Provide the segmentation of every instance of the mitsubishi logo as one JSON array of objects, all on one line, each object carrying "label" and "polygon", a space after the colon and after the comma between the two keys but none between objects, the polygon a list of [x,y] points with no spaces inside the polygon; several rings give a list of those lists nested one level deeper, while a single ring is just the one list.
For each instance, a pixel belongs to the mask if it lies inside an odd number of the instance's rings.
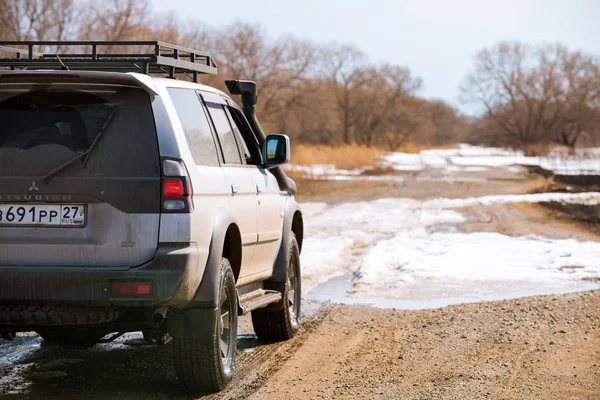
[{"label": "mitsubishi logo", "polygon": [[39,191],[39,187],[37,185],[35,181],[34,180],[28,190],[29,191]]}]

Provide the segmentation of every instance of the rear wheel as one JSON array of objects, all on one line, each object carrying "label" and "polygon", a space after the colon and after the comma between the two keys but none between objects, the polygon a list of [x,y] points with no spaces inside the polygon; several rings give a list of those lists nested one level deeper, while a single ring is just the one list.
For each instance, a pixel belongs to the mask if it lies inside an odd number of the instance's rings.
[{"label": "rear wheel", "polygon": [[[301,278],[299,248],[294,234],[291,241],[287,266],[286,271],[286,282],[282,290],[282,300],[283,304],[280,310],[274,311],[259,309],[252,312],[252,320],[254,329],[257,336],[260,340],[275,341],[286,340],[292,338],[297,332],[300,326],[301,308]],[[269,289],[268,285],[264,285]]]},{"label": "rear wheel", "polygon": [[222,261],[219,294],[220,302],[217,313],[217,320],[215,324],[215,331],[211,338],[196,338],[174,339],[174,361],[176,373],[183,388],[192,392],[213,392],[222,390],[231,380],[233,376],[237,341],[237,298],[234,275],[228,260],[224,258]]}]

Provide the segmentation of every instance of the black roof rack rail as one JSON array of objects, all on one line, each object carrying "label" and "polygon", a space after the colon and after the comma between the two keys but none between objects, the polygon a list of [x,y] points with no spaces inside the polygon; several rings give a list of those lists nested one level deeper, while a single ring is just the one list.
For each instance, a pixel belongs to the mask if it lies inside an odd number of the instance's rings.
[{"label": "black roof rack rail", "polygon": [[[217,66],[215,60],[209,53],[158,41],[0,41],[0,66],[14,70],[56,69],[61,70],[128,72],[138,72],[148,74],[166,74],[171,78],[175,78],[177,74],[184,74],[192,78],[194,82],[198,82],[198,74],[217,74]],[[59,48],[61,52],[34,51],[40,48],[54,47]],[[121,48],[128,48],[136,52],[120,52]],[[4,58],[5,53],[14,53],[13,58]],[[151,52],[144,52],[144,47]],[[106,52],[107,47],[110,52]]]}]

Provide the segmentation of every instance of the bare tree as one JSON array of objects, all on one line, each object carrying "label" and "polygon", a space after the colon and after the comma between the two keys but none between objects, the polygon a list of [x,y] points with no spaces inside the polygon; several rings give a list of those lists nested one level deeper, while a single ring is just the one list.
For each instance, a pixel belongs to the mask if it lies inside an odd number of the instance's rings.
[{"label": "bare tree", "polygon": [[297,98],[302,95],[305,82],[313,69],[313,51],[312,44],[300,41],[290,37],[284,37],[271,41],[259,26],[242,23],[235,23],[215,33],[215,55],[219,61],[221,69],[220,73],[230,79],[248,79],[256,81],[259,85],[260,107],[259,111],[262,117],[267,119],[293,105]]},{"label": "bare tree", "polygon": [[597,59],[579,52],[561,54],[560,85],[562,92],[556,107],[560,109],[557,123],[554,129],[555,134],[553,140],[559,144],[574,148],[579,140],[584,135],[600,135],[599,125],[600,121],[600,64]]},{"label": "bare tree", "polygon": [[414,92],[421,87],[421,79],[413,77],[407,68],[385,64],[380,66],[368,68],[364,73],[361,87],[359,105],[354,112],[356,116],[356,122],[357,138],[360,143],[372,147],[384,133],[387,127],[391,123],[390,118],[397,107],[402,98]]},{"label": "bare tree", "polygon": [[151,20],[148,0],[107,0],[100,2],[89,0],[82,5],[86,11],[81,17],[79,29],[79,36],[81,39],[114,41],[119,40],[134,40],[147,33],[148,27]]},{"label": "bare tree", "polygon": [[323,49],[325,74],[329,77],[336,101],[339,113],[341,124],[343,142],[349,145],[352,141],[352,128],[354,124],[355,113],[361,105],[359,90],[362,85],[364,85],[367,79],[367,60],[365,55],[354,47],[334,45]]},{"label": "bare tree", "polygon": [[[64,40],[73,38],[76,28],[76,21],[78,10],[73,0],[28,0],[18,1],[2,0],[0,4],[0,18],[2,25],[0,33],[4,39],[15,40]],[[47,51],[49,49],[39,49]]]},{"label": "bare tree", "polygon": [[595,120],[598,110],[598,62],[593,57],[580,53],[571,52],[563,45],[549,45],[534,47],[525,46],[519,43],[501,43],[491,49],[482,50],[475,58],[475,71],[467,77],[462,89],[464,100],[476,103],[482,107],[487,118],[491,120],[506,137],[507,144],[524,146],[555,141],[573,147],[581,135],[589,129],[590,121]]}]

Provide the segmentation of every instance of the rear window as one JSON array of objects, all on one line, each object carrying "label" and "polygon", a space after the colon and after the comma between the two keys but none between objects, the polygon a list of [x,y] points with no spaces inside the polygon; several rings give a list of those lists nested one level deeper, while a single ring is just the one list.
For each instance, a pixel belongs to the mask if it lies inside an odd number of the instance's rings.
[{"label": "rear window", "polygon": [[32,85],[28,86],[0,86],[0,176],[40,176],[72,160],[68,167],[60,171],[59,176],[153,177],[160,175],[158,146],[154,121],[149,97],[142,89],[114,86],[53,85],[48,86]]}]

